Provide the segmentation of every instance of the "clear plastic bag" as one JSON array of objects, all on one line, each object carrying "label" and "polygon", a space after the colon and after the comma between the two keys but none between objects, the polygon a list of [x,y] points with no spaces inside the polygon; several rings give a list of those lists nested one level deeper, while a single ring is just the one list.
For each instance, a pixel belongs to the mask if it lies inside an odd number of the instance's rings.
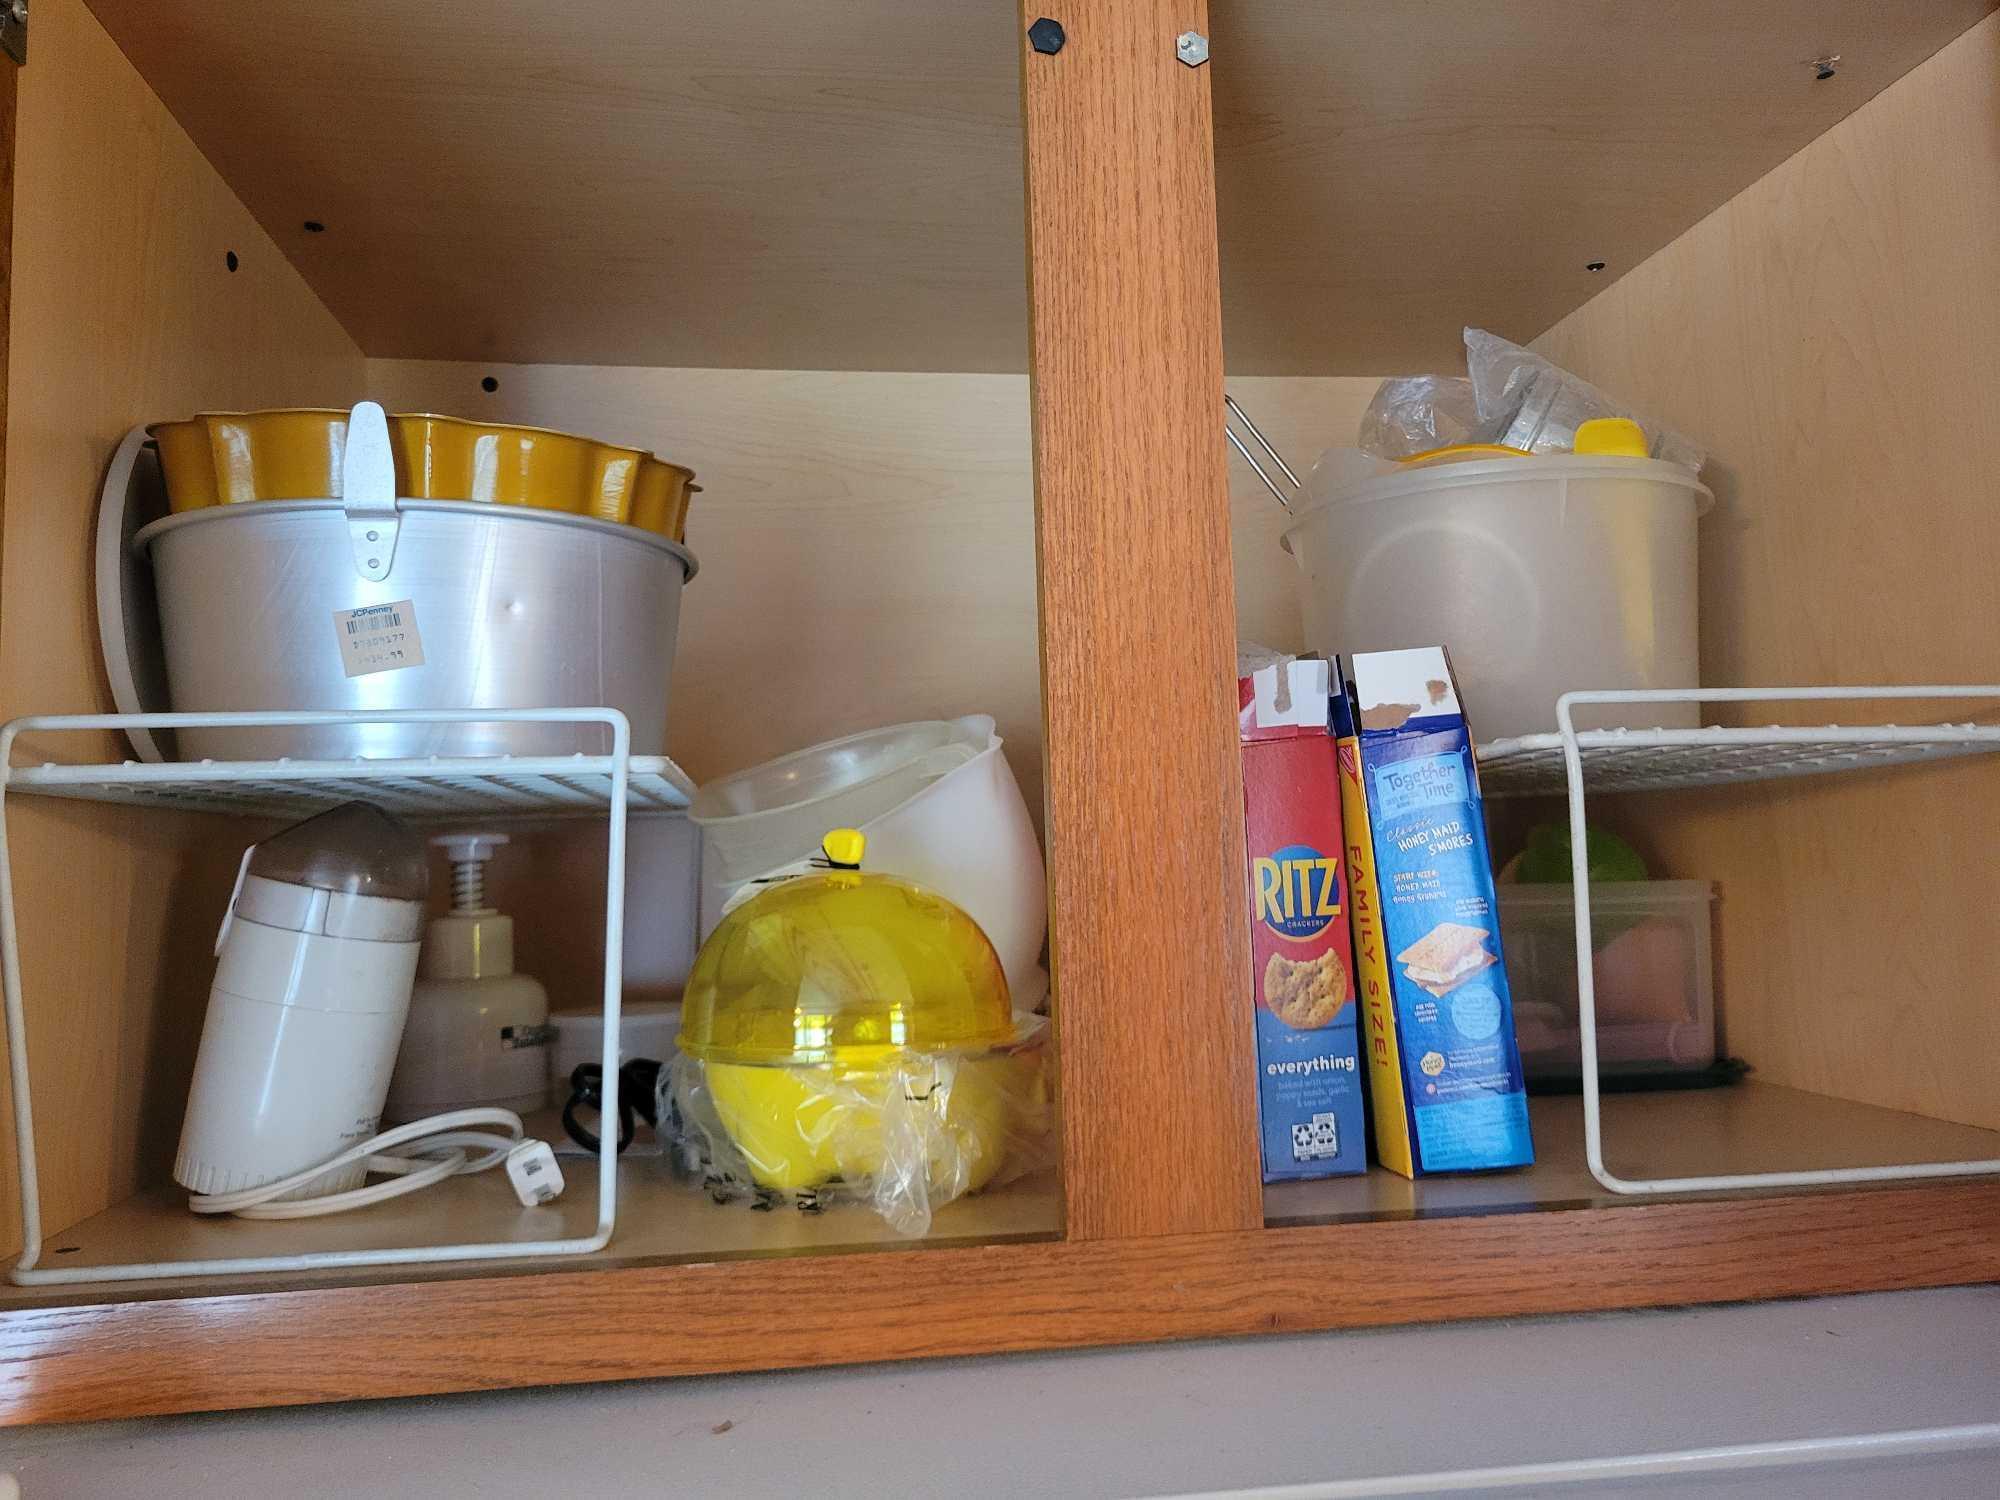
[{"label": "clear plastic bag", "polygon": [[1534,352],[1483,330],[1468,327],[1464,334],[1470,385],[1476,404],[1478,426],[1486,435],[1469,441],[1488,441],[1534,453],[1573,452],[1577,428],[1593,418],[1620,417],[1635,421],[1646,434],[1650,456],[1699,470],[1705,461],[1705,450],[1684,436],[1640,414]]},{"label": "clear plastic bag", "polygon": [[1009,1047],[969,1054],[899,1051],[864,1069],[835,1064],[763,1066],[711,1063],[679,1054],[661,1080],[661,1094],[679,1114],[683,1160],[695,1160],[718,1201],[785,1202],[810,1210],[840,1202],[863,1202],[905,1236],[926,1234],[936,1209],[962,1196],[1054,1164],[1053,1114],[1045,1073],[1044,1025],[1028,1017],[1021,1040]]},{"label": "clear plastic bag", "polygon": [[1357,445],[1361,451],[1379,459],[1400,460],[1443,447],[1493,441],[1484,432],[1472,382],[1463,376],[1420,375],[1384,379],[1361,420]]},{"label": "clear plastic bag", "polygon": [[1705,450],[1683,435],[1637,413],[1531,350],[1470,326],[1464,332],[1469,376],[1419,375],[1384,380],[1360,422],[1357,448],[1373,458],[1400,461],[1441,448],[1471,444],[1494,444],[1532,453],[1572,453],[1577,427],[1596,417],[1624,417],[1637,423],[1646,434],[1650,456],[1699,470],[1705,461]]}]

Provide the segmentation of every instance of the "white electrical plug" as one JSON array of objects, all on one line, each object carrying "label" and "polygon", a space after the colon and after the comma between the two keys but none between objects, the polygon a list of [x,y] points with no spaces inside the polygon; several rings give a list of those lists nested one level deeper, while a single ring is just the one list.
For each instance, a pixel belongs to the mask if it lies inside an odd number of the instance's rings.
[{"label": "white electrical plug", "polygon": [[534,1207],[559,1197],[567,1185],[554,1152],[547,1142],[536,1139],[527,1139],[514,1146],[507,1154],[505,1160],[506,1173],[523,1207]]}]

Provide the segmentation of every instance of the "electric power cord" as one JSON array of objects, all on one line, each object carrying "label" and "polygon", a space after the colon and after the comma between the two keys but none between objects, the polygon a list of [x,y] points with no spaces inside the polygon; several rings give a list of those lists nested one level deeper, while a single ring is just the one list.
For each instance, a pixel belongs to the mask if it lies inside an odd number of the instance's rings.
[{"label": "electric power cord", "polygon": [[[346,1212],[414,1193],[456,1175],[482,1173],[504,1163],[524,1207],[544,1202],[562,1192],[561,1172],[547,1143],[527,1138],[521,1117],[510,1110],[482,1107],[449,1112],[384,1131],[320,1163],[272,1182],[228,1193],[189,1195],[188,1208],[199,1214],[230,1214],[249,1219],[295,1219]],[[369,1175],[392,1179],[338,1192],[275,1202],[340,1168],[364,1161]]]}]

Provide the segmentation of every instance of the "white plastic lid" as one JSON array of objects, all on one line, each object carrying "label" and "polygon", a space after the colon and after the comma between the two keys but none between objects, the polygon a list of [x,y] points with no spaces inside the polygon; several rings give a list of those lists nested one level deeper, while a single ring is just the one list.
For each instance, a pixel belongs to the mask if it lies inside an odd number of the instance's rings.
[{"label": "white plastic lid", "polygon": [[1641,479],[1683,488],[1692,493],[1700,516],[1713,507],[1714,495],[1688,467],[1659,459],[1598,455],[1552,454],[1423,465],[1398,465],[1392,470],[1354,481],[1354,469],[1329,464],[1330,453],[1307,477],[1303,499],[1280,543],[1289,552],[1292,535],[1330,509],[1469,487],[1492,488],[1523,484],[1545,485],[1558,480]]},{"label": "white plastic lid", "polygon": [[234,918],[284,930],[381,942],[415,942],[421,933],[430,878],[423,841],[395,819],[368,804],[351,802],[312,817],[246,850],[216,945],[219,954]]},{"label": "white plastic lid", "polygon": [[921,721],[884,727],[811,746],[699,787],[690,809],[691,820],[704,826],[715,822],[795,811],[884,777],[917,762],[932,759],[939,775],[986,749],[995,728],[990,717],[977,715],[953,721]]}]

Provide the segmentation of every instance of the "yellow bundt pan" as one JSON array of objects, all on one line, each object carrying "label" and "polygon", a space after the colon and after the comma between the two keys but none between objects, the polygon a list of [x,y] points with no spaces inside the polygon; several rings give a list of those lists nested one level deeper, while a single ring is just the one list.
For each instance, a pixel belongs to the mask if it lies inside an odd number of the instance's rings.
[{"label": "yellow bundt pan", "polygon": [[[692,471],[638,450],[552,430],[418,413],[388,417],[399,498],[453,500],[556,510],[641,528],[682,542],[690,497],[698,491]],[[341,471],[349,412],[341,409],[286,409],[245,413],[204,413],[186,421],[155,424],[147,429],[157,444],[170,506],[175,513],[253,500],[341,499]]]}]

